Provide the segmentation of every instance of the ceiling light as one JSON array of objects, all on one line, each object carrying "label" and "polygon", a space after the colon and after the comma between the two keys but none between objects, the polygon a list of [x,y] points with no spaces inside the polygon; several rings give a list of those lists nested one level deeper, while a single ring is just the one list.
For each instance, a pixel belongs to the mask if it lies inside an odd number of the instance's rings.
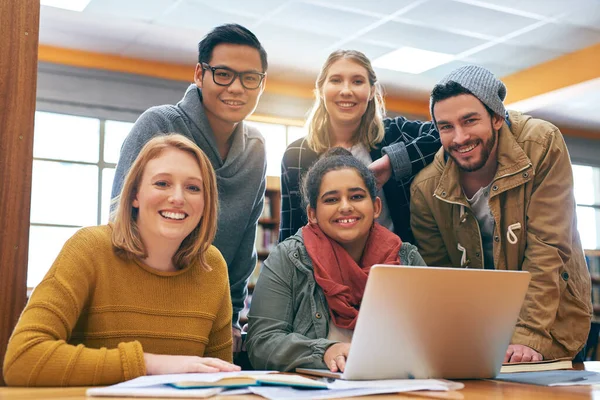
[{"label": "ceiling light", "polygon": [[41,0],[40,3],[42,5],[65,9],[80,12],[84,10],[91,0]]},{"label": "ceiling light", "polygon": [[443,64],[446,64],[454,59],[454,55],[430,51],[409,47],[404,47],[395,50],[380,57],[373,61],[373,66],[386,69],[410,73],[414,74],[418,74]]}]

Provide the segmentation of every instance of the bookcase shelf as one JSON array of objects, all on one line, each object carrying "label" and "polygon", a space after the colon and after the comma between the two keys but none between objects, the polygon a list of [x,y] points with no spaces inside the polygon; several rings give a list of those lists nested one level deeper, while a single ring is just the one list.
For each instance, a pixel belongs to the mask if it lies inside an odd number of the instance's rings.
[{"label": "bookcase shelf", "polygon": [[593,316],[592,321],[595,323],[600,323],[600,250],[596,249],[586,249],[585,252],[586,259],[591,277],[592,291]]},{"label": "bookcase shelf", "polygon": [[591,257],[600,257],[600,249],[587,249],[589,250],[585,250],[585,252],[586,256]]}]

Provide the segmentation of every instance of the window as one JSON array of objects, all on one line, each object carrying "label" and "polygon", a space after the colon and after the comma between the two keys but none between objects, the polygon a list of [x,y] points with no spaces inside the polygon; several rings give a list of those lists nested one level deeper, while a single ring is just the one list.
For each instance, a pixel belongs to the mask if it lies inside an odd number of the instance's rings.
[{"label": "window", "polygon": [[585,249],[596,249],[600,248],[600,168],[596,167],[580,165],[573,165],[574,185],[575,197],[577,205],[577,215],[578,229],[581,238],[582,244]]},{"label": "window", "polygon": [[130,123],[42,112],[36,112],[35,123],[30,224],[30,237],[27,286],[32,288],[39,283],[60,251],[65,242],[80,227],[107,223],[113,176],[121,145],[132,125]]},{"label": "window", "polygon": [[[29,253],[27,286],[31,288],[36,286],[43,278],[67,240],[81,227],[108,223],[112,185],[121,146],[134,123],[51,113],[38,111],[35,116],[35,121]],[[281,159],[288,144],[305,134],[303,128],[281,124],[248,122],[260,130],[266,141],[268,175],[279,176]]]},{"label": "window", "polygon": [[256,122],[250,121],[248,124],[258,129],[265,139],[266,144],[267,164],[267,176],[281,176],[281,161],[286,148],[290,144],[299,138],[306,135],[306,130],[302,127],[279,124]]},{"label": "window", "polygon": [[[42,112],[36,112],[35,120],[34,153],[32,180],[31,214],[28,276],[27,281],[28,287],[35,287],[44,276],[66,241],[80,227],[108,223],[110,198],[115,169],[122,143],[132,127],[133,123]],[[573,165],[575,193],[577,208],[578,227],[584,249],[600,249],[600,167]],[[306,135],[305,128],[296,126],[258,122],[248,122],[261,132],[266,139],[267,161],[267,176],[279,176],[281,160],[287,145]]]}]

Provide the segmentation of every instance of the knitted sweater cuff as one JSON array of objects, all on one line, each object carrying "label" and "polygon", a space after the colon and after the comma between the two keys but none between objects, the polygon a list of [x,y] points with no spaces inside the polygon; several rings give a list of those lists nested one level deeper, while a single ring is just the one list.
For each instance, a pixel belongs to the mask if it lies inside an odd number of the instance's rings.
[{"label": "knitted sweater cuff", "polygon": [[137,377],[146,375],[146,368],[143,353],[143,349],[141,343],[137,341],[122,343],[118,345],[123,372],[124,380],[129,380]]}]

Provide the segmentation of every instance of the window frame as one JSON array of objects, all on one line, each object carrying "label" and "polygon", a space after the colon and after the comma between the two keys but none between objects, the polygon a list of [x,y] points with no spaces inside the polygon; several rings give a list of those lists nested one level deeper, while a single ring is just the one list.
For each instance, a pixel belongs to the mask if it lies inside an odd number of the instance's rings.
[{"label": "window frame", "polygon": [[[581,163],[576,161],[571,163],[573,167],[577,166],[584,167],[590,167],[595,170],[598,177],[597,181],[592,180],[591,184],[594,186],[595,199],[593,204],[586,204],[577,202],[577,198],[575,198],[576,210],[580,210],[582,208],[593,209],[596,213],[596,218],[600,218],[600,166],[586,163]],[[595,220],[596,240],[595,247],[589,248],[585,248],[586,252],[590,250],[596,251],[600,250],[600,220]],[[574,180],[574,186],[575,184],[575,178]],[[580,223],[579,219],[577,223]],[[573,171],[574,175],[576,173]]]}]

